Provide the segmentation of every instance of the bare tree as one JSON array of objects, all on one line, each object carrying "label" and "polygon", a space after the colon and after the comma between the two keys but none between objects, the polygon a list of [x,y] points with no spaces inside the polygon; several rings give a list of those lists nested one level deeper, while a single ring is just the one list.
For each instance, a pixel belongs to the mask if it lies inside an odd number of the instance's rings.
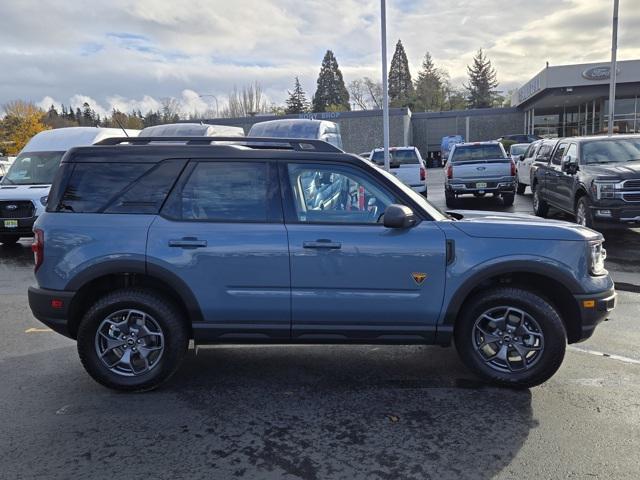
[{"label": "bare tree", "polygon": [[367,101],[367,90],[362,79],[357,79],[352,81],[348,84],[347,88],[349,92],[350,98],[361,110],[369,110],[369,105]]},{"label": "bare tree", "polygon": [[372,107],[378,109],[382,108],[382,86],[381,82],[376,82],[368,77],[364,77],[363,82],[368,94],[368,99],[371,103]]},{"label": "bare tree", "polygon": [[252,116],[259,113],[265,113],[269,110],[266,99],[263,94],[261,85],[257,81],[251,84],[243,86],[240,90],[235,86],[233,90],[229,95],[228,104],[222,110],[221,117],[239,117]]},{"label": "bare tree", "polygon": [[168,123],[175,122],[180,120],[181,113],[180,106],[180,102],[176,98],[168,97],[161,100],[161,114],[163,123]]}]

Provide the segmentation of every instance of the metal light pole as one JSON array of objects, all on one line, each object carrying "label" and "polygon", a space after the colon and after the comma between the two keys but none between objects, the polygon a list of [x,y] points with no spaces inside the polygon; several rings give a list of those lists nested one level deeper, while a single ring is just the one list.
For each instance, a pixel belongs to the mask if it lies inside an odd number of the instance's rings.
[{"label": "metal light pole", "polygon": [[614,0],[613,18],[612,41],[610,75],[609,109],[608,135],[611,136],[613,133],[614,124],[615,104],[616,81],[617,73],[617,43],[618,21],[618,16],[619,0]]},{"label": "metal light pole", "polygon": [[383,95],[383,127],[384,149],[384,166],[385,170],[390,171],[389,141],[389,112],[388,89],[387,58],[386,24],[386,9],[385,0],[381,0],[381,25],[382,59],[382,73]]},{"label": "metal light pole", "polygon": [[203,94],[199,95],[199,98],[210,97],[211,97],[215,100],[216,110],[216,117],[219,117],[219,113],[218,100],[216,96],[212,94]]}]

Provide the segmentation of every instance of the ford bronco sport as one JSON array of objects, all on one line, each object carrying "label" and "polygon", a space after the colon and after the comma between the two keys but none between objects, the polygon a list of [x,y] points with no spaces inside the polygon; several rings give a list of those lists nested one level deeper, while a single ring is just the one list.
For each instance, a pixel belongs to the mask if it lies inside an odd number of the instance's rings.
[{"label": "ford bronco sport", "polygon": [[255,138],[164,138],[109,139],[96,146],[71,149],[64,157],[55,178],[46,209],[35,224],[34,256],[37,285],[29,289],[29,304],[36,317],[57,332],[76,340],[80,358],[89,375],[108,387],[125,390],[153,389],[177,370],[189,344],[270,343],[455,344],[464,364],[487,380],[503,385],[534,386],[550,378],[562,363],[566,344],[586,339],[615,306],[614,285],[605,268],[601,234],[582,226],[523,215],[483,212],[441,212],[391,174],[322,141]]}]

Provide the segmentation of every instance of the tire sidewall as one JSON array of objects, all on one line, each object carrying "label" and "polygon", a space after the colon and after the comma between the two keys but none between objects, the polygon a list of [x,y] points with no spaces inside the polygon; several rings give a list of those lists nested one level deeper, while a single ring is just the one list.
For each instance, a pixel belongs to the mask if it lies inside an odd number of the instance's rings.
[{"label": "tire sidewall", "polygon": [[[145,294],[132,295],[130,299],[126,299],[123,291],[120,295],[114,294],[108,295],[99,301],[87,312],[78,329],[77,346],[80,357],[89,374],[100,383],[108,387],[126,390],[145,390],[154,388],[169,377],[175,370],[183,356],[189,339],[176,326],[179,319],[173,318],[176,312],[172,306],[161,300]],[[152,370],[141,375],[131,377],[119,375],[109,370],[99,358],[95,348],[95,336],[98,328],[102,321],[110,315],[120,310],[133,309],[142,311],[153,317],[163,333],[164,350],[159,361]]]},{"label": "tire sidewall", "polygon": [[[566,347],[566,331],[558,313],[544,298],[534,293],[518,289],[497,289],[484,295],[477,296],[471,300],[462,312],[456,327],[455,340],[457,350],[465,364],[485,379],[505,385],[529,387],[543,382],[549,378],[557,371],[563,360]],[[544,350],[540,359],[529,369],[523,372],[516,372],[510,373],[497,371],[487,365],[476,350],[473,341],[473,330],[475,322],[480,315],[490,309],[499,306],[509,306],[521,309],[533,317],[540,327],[544,336]]]}]

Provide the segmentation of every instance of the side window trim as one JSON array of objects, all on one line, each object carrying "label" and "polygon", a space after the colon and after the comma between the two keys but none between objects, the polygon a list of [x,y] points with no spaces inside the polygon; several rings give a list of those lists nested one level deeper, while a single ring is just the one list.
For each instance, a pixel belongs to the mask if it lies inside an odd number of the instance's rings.
[{"label": "side window trim", "polygon": [[[167,196],[163,205],[159,213],[160,216],[170,221],[183,222],[206,223],[250,223],[254,224],[275,223],[284,223],[284,218],[282,209],[283,205],[280,198],[280,184],[278,177],[277,162],[269,159],[258,158],[245,161],[230,158],[210,159],[203,158],[189,160],[182,173]],[[167,210],[174,201],[182,201],[174,197],[181,196],[184,188],[195,169],[201,163],[263,163],[267,165],[267,217],[266,221],[205,219],[195,219],[183,218],[182,215],[176,216],[168,214]]]}]

